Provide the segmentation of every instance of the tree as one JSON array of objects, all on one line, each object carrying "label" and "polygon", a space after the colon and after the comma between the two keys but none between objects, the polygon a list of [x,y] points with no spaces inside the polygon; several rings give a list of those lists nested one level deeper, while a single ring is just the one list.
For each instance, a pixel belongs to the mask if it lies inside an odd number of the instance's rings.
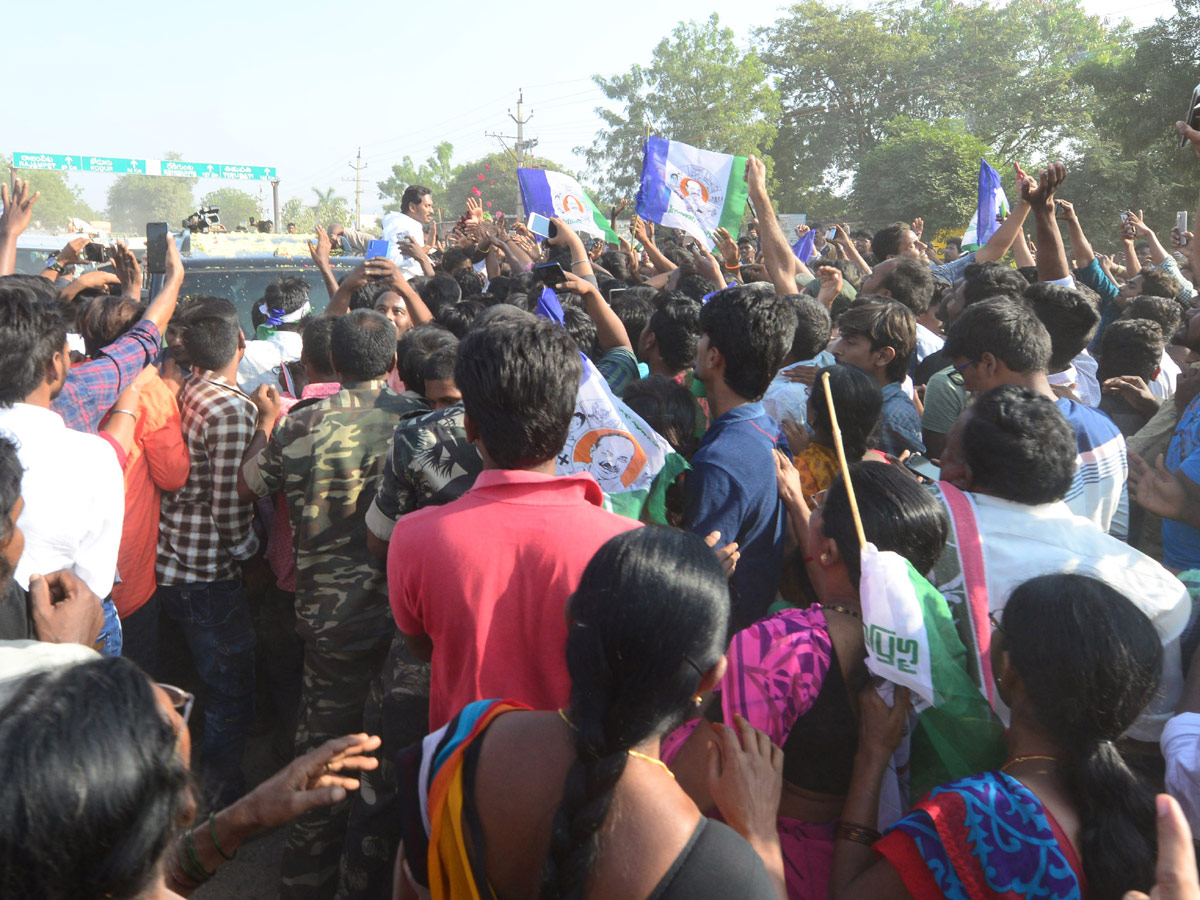
[{"label": "tree", "polygon": [[404,156],[400,164],[393,164],[391,177],[377,184],[380,198],[388,201],[384,207],[386,212],[401,211],[400,202],[404,191],[409,185],[417,184],[430,188],[436,197],[443,192],[453,177],[456,169],[452,164],[453,146],[450,142],[442,142],[435,147],[434,152],[419,168],[415,167],[409,156]]},{"label": "tree", "polygon": [[919,216],[924,218],[928,234],[943,230],[959,233],[967,224],[977,202],[977,180],[981,156],[989,155],[990,147],[967,132],[962,122],[940,119],[930,123],[898,117],[884,124],[888,137],[861,158],[855,173],[853,201],[859,215],[865,221],[881,225],[890,221],[911,221]]},{"label": "tree", "polygon": [[733,29],[721,27],[715,12],[703,23],[683,22],[656,46],[649,67],[634,65],[628,73],[610,77],[594,76],[594,81],[619,109],[596,109],[606,126],[589,146],[575,149],[586,157],[591,178],[597,179],[607,199],[632,195],[637,186],[646,132],[718,152],[763,155],[773,143],[780,109],[777,93],[768,82],[766,68],[755,50],[744,51],[736,45]]},{"label": "tree", "polygon": [[772,25],[756,32],[764,57],[776,79],[784,109],[774,149],[782,204],[816,188],[840,190],[862,156],[888,137],[884,123],[897,117],[928,121],[938,118],[962,118],[967,131],[989,145],[1002,160],[1017,158],[1031,164],[1088,132],[1097,101],[1094,91],[1073,76],[1086,63],[1110,58],[1122,40],[1120,29],[1110,33],[1096,17],[1087,15],[1080,0],[1014,0],[1006,5],[929,0],[914,5],[881,3],[864,10],[805,0]]},{"label": "tree", "polygon": [[313,207],[305,205],[300,198],[294,197],[287,200],[283,205],[280,218],[285,227],[288,222],[296,224],[298,233],[311,233],[315,231],[316,219]]},{"label": "tree", "polygon": [[[507,152],[496,152],[456,167],[452,176],[441,191],[434,194],[434,201],[439,210],[439,221],[453,221],[464,213],[466,200],[473,197],[483,205],[486,213],[495,214],[503,210],[509,217],[519,216],[517,168],[514,156]],[[548,159],[527,157],[523,167],[567,171]]]},{"label": "tree", "polygon": [[201,207],[218,207],[221,220],[228,230],[233,231],[236,226],[248,224],[250,218],[260,219],[262,214],[257,197],[236,188],[224,187],[207,193],[200,201]]},{"label": "tree", "polygon": [[[33,190],[42,193],[34,207],[32,225],[37,228],[52,230],[66,229],[68,218],[75,217],[90,221],[101,217],[82,198],[79,189],[69,184],[64,173],[53,170],[29,170],[19,169],[15,171],[17,177],[31,182]],[[9,158],[0,157],[0,179],[11,185],[12,174]]]},{"label": "tree", "polygon": [[349,226],[353,224],[353,214],[348,205],[348,201],[344,198],[336,195],[336,189],[332,187],[324,191],[314,187],[312,191],[317,197],[317,202],[313,207],[314,220],[323,226],[334,224]]},{"label": "tree", "polygon": [[[112,184],[108,192],[108,214],[114,230],[140,234],[146,223],[166,221],[172,229],[179,228],[183,220],[198,209],[192,192],[197,179],[169,176],[135,175],[123,175]],[[181,159],[178,153],[167,153],[166,159]]]}]

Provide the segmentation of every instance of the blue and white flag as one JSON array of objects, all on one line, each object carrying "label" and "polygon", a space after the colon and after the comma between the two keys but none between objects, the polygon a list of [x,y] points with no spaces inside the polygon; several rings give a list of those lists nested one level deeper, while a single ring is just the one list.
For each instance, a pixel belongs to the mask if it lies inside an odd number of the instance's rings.
[{"label": "blue and white flag", "polygon": [[[587,356],[583,354],[583,372],[571,425],[566,443],[556,458],[556,475],[589,472],[599,484],[605,495],[605,505],[609,510],[631,518],[666,524],[665,490],[688,466],[687,462],[635,412],[613,393],[605,378]],[[553,289],[545,288],[537,301],[536,312],[562,326],[564,319],[561,303]]]},{"label": "blue and white flag", "polygon": [[561,219],[576,232],[589,234],[613,244],[619,244],[619,239],[602,213],[575,178],[560,172],[530,168],[518,168],[517,172],[521,195],[526,214],[535,213],[551,218]]},{"label": "blue and white flag", "polygon": [[962,248],[964,252],[977,249],[985,243],[999,227],[998,216],[1006,217],[1010,209],[1007,197],[1003,189],[999,173],[981,157],[978,184],[977,209],[962,239]]},{"label": "blue and white flag", "polygon": [[815,231],[810,230],[792,245],[793,254],[803,263],[807,264],[813,255],[815,244]]},{"label": "blue and white flag", "polygon": [[739,232],[748,197],[745,176],[747,157],[702,150],[679,142],[657,137],[649,137],[646,142],[642,172],[635,210],[642,219],[686,231],[710,250],[716,245],[711,232],[722,226],[734,236]]}]

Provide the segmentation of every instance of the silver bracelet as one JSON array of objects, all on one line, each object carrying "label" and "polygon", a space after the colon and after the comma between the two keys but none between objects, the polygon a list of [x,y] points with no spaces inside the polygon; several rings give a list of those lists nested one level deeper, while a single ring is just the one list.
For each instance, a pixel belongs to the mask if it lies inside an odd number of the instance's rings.
[{"label": "silver bracelet", "polygon": [[579,260],[573,260],[570,264],[571,269],[576,265],[588,262],[590,261],[587,258]]},{"label": "silver bracelet", "polygon": [[115,407],[110,410],[110,415],[114,414],[121,413],[128,415],[136,419],[137,417],[137,413],[131,410],[122,408],[115,408]]}]

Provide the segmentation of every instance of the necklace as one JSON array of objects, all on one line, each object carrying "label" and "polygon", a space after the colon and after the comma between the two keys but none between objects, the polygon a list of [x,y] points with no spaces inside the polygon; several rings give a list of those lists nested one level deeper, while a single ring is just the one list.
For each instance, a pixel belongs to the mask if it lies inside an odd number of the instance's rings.
[{"label": "necklace", "polygon": [[819,606],[824,609],[828,609],[861,619],[861,612],[850,609],[836,604],[820,603]]},{"label": "necklace", "polygon": [[1010,758],[1001,768],[1000,771],[1004,772],[1011,766],[1021,762],[1040,760],[1058,762],[1057,758],[1049,755],[1029,754],[1031,755],[1021,755]]},{"label": "necklace", "polygon": [[[651,763],[661,768],[674,779],[674,774],[667,765],[666,763],[659,759],[629,748],[625,753],[630,757],[638,758]],[[573,731],[578,731],[578,727],[569,719],[564,709],[558,708],[556,711],[565,724]]]}]

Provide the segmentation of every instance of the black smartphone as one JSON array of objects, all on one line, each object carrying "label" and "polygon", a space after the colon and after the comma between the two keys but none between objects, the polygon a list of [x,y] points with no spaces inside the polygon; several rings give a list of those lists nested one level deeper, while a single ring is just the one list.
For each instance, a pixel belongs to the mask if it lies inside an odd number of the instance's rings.
[{"label": "black smartphone", "polygon": [[169,238],[167,222],[146,223],[146,271],[151,274],[162,274],[166,271],[167,242]]},{"label": "black smartphone", "polygon": [[934,483],[940,480],[940,467],[936,465],[930,460],[922,455],[914,454],[904,460],[905,467],[925,481]]},{"label": "black smartphone", "polygon": [[534,274],[545,284],[550,287],[556,287],[566,283],[566,275],[562,267],[559,263],[548,263],[536,265],[533,270]]},{"label": "black smartphone", "polygon": [[83,248],[83,259],[88,262],[93,263],[104,263],[111,259],[112,252],[110,247],[101,243],[95,242],[90,242]]},{"label": "black smartphone", "polygon": [[[1196,85],[1192,93],[1188,109],[1183,119],[1187,125],[1194,129],[1200,129],[1200,85]],[[1186,147],[1190,140],[1185,136],[1181,136],[1180,143],[1180,148]]]}]

